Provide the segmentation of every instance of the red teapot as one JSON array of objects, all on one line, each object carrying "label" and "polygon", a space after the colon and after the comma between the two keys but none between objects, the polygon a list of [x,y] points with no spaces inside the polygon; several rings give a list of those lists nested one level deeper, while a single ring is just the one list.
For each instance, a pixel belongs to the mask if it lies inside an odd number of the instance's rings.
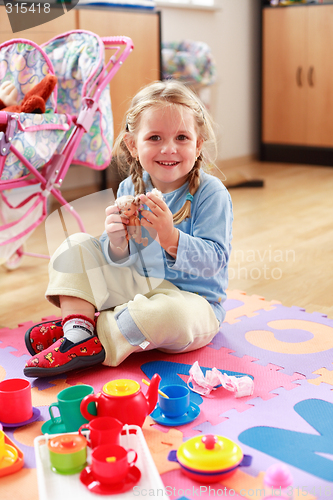
[{"label": "red teapot", "polygon": [[88,410],[88,405],[92,402],[96,403],[97,411],[97,417],[104,416],[110,416],[117,419],[124,424],[135,425],[142,427],[146,417],[153,411],[156,405],[158,397],[158,388],[161,378],[157,373],[152,378],[146,395],[143,394],[139,383],[130,379],[119,379],[110,381],[104,385],[101,393],[88,395],[81,401],[80,409],[83,416],[88,420],[96,419],[96,415],[91,414]]}]

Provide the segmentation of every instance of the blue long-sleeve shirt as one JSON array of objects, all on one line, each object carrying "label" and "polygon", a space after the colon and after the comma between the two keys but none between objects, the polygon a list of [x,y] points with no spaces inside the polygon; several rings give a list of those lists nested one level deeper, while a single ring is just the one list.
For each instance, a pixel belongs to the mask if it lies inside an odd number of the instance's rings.
[{"label": "blue long-sleeve shirt", "polygon": [[[232,228],[233,215],[231,198],[228,191],[218,178],[201,171],[199,187],[193,198],[191,206],[191,217],[185,220],[176,226],[179,230],[179,239],[176,259],[168,254],[158,243],[151,238],[146,230],[142,227],[142,235],[149,238],[149,246],[137,245],[130,239],[130,256],[125,262],[119,263],[113,262],[109,254],[109,240],[105,231],[100,239],[105,258],[110,265],[125,266],[134,265],[137,271],[142,275],[168,280],[182,290],[198,294],[205,298],[211,305],[219,322],[223,321],[225,314],[223,304],[226,298],[226,291],[228,283],[228,263],[231,250]],[[172,192],[163,194],[165,201],[172,213],[176,213],[183,205],[188,191],[188,183]],[[125,195],[134,194],[134,187],[130,177],[122,181],[117,192],[117,197]],[[144,172],[144,179],[147,193],[153,189],[149,176]]]}]

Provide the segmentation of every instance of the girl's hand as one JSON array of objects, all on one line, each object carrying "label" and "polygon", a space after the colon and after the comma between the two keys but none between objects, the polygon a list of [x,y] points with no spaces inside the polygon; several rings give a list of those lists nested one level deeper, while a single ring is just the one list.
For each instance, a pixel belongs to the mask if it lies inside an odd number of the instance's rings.
[{"label": "girl's hand", "polygon": [[107,207],[105,211],[106,215],[105,224],[105,229],[109,238],[110,244],[110,248],[112,256],[119,259],[128,255],[127,232],[126,225],[129,222],[127,218],[119,215],[119,209],[116,205],[112,205]]},{"label": "girl's hand", "polygon": [[176,257],[177,253],[179,235],[179,231],[173,226],[173,215],[166,203],[157,196],[152,193],[148,193],[147,195],[141,195],[139,200],[151,210],[143,210],[141,213],[142,216],[141,221],[141,225],[147,229],[152,238],[156,238],[156,233],[160,244],[171,256]]}]

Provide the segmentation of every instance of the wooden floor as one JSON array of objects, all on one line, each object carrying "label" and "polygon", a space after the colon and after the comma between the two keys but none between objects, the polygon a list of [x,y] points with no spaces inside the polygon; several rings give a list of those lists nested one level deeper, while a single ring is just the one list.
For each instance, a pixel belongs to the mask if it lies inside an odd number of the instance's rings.
[{"label": "wooden floor", "polygon": [[[276,299],[286,306],[298,306],[310,312],[317,311],[333,319],[333,272],[332,268],[333,248],[333,168],[265,163],[256,162],[246,166],[227,171],[227,184],[232,185],[233,180],[244,177],[262,179],[265,183],[263,188],[230,188],[234,208],[233,249],[230,264],[230,277],[229,288],[245,291],[249,295],[258,295],[268,300]],[[44,295],[48,280],[47,260],[24,257],[20,267],[12,272],[0,266],[0,326],[13,328],[22,322],[30,320],[37,322],[43,317],[50,315],[59,315],[59,310],[47,302]],[[48,253],[44,223],[32,234],[27,243],[28,251]],[[82,214],[93,226],[97,220],[103,227],[103,210],[93,210],[83,203]],[[74,193],[77,198],[87,193]]]}]

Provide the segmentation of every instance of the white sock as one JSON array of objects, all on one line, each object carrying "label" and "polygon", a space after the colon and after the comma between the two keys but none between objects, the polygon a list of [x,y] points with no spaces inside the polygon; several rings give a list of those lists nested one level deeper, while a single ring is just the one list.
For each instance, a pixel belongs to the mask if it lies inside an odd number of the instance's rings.
[{"label": "white sock", "polygon": [[64,336],[66,338],[72,342],[75,343],[82,341],[94,335],[94,327],[91,322],[84,319],[78,318],[74,318],[66,321],[63,326]]}]

